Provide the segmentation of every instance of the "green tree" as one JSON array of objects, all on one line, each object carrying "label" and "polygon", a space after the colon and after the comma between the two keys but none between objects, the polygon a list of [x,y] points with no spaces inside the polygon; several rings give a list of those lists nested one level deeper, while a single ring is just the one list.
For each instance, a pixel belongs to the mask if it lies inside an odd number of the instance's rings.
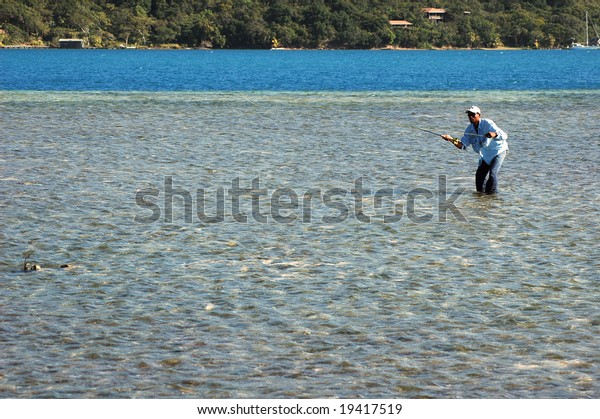
[{"label": "green tree", "polygon": [[50,27],[48,23],[49,15],[46,0],[29,1],[7,0],[0,0],[0,28],[3,28],[8,33],[6,41],[11,42],[24,42],[34,38],[43,37],[50,31]]},{"label": "green tree", "polygon": [[181,36],[178,38],[184,45],[206,47],[223,47],[225,44],[225,38],[221,34],[214,15],[212,11],[208,10],[203,12],[186,16],[181,22]]},{"label": "green tree", "polygon": [[332,14],[330,8],[326,6],[323,1],[316,0],[309,3],[303,10],[301,21],[302,25],[306,28],[309,36],[309,46],[314,48],[323,46],[335,39],[336,31],[332,24]]},{"label": "green tree", "polygon": [[503,40],[507,45],[516,46],[521,46],[534,47],[536,40],[543,37],[543,33],[542,29],[545,24],[544,18],[537,13],[529,11],[517,5],[513,11],[505,14],[505,24],[500,27],[501,36]]},{"label": "green tree", "polygon": [[[600,25],[600,3],[596,0],[441,0],[430,1],[386,0],[21,0],[0,0],[0,28],[3,42],[50,42],[64,36],[84,37],[93,45],[114,45],[117,38],[123,42],[140,44],[177,42],[187,46],[212,46],[218,48],[269,48],[274,37],[286,46],[305,47],[372,48],[385,46],[391,43],[402,46],[423,48],[453,46],[464,47],[490,47],[503,44],[519,47],[557,47],[569,45],[572,40],[584,41],[586,11],[594,24]],[[422,7],[441,7],[446,9],[445,21],[433,25],[422,11]],[[391,29],[389,19],[407,19],[414,24],[409,30]]]},{"label": "green tree", "polygon": [[113,9],[111,14],[112,28],[112,33],[116,34],[117,38],[123,40],[126,46],[132,42],[139,44],[146,45],[153,26],[157,20],[148,15],[146,9],[143,5],[139,4],[132,9],[124,5]]}]

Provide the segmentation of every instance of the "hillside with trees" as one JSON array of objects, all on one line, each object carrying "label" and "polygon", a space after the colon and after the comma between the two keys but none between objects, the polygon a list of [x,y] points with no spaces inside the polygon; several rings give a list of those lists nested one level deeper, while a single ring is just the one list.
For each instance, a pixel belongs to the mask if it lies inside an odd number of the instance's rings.
[{"label": "hillside with trees", "polygon": [[[128,46],[146,47],[231,48],[270,48],[275,40],[282,46],[290,48],[354,48],[358,49],[391,47],[410,48],[491,48],[495,47],[558,48],[569,46],[573,41],[585,42],[585,12],[589,13],[592,23],[600,24],[600,0],[420,0],[412,1],[390,0],[116,0],[0,0],[0,46],[20,44],[57,46],[60,38],[82,38],[88,47],[109,48]],[[424,12],[423,8],[444,8],[443,19],[433,20]],[[391,26],[389,20],[402,20],[412,23],[407,27]],[[597,38],[596,27],[590,25],[590,38]]]}]

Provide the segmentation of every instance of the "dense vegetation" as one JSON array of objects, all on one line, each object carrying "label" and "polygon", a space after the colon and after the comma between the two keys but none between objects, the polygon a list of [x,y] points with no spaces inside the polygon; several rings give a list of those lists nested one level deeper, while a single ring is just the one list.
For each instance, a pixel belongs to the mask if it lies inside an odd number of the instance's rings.
[{"label": "dense vegetation", "polygon": [[[275,38],[282,46],[298,48],[379,48],[389,46],[412,48],[455,47],[468,48],[491,47],[531,47],[552,48],[568,46],[574,40],[585,43],[585,11],[589,12],[592,22],[600,22],[600,1],[595,0],[362,0],[36,0],[0,0],[0,45],[21,44],[57,45],[59,38],[83,38],[89,47],[116,47],[120,45],[222,48],[270,48]],[[441,7],[447,10],[443,23],[430,21],[421,9],[425,7]],[[388,23],[390,19],[408,20],[414,24],[409,28],[395,28]],[[590,27],[590,37],[596,38],[595,28]]]}]

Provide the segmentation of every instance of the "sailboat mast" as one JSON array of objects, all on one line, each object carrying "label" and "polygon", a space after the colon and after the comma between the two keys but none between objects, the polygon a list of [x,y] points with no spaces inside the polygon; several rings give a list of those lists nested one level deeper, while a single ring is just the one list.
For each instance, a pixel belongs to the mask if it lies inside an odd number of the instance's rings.
[{"label": "sailboat mast", "polygon": [[586,46],[589,46],[589,39],[588,22],[588,13],[586,10]]}]

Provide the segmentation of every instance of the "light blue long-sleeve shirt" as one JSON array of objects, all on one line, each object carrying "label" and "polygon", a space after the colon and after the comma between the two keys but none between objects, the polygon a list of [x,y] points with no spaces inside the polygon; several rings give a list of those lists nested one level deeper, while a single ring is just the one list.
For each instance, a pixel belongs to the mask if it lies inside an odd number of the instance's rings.
[{"label": "light blue long-sleeve shirt", "polygon": [[[461,141],[465,150],[470,144],[474,151],[480,154],[481,158],[489,165],[495,156],[509,149],[507,141],[508,135],[495,124],[492,120],[481,118],[477,130],[472,123],[466,129]],[[494,138],[488,138],[484,136],[489,132],[494,132],[498,135]]]}]

